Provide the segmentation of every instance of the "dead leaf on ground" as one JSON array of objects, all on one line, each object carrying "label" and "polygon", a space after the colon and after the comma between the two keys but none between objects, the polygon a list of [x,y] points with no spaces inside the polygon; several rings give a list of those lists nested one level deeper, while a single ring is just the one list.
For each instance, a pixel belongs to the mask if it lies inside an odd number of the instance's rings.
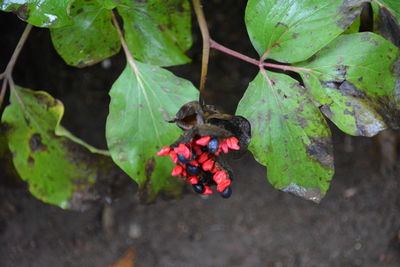
[{"label": "dead leaf on ground", "polygon": [[109,267],[133,267],[135,266],[136,258],[136,250],[132,248],[131,248],[116,262],[113,264],[106,266]]}]

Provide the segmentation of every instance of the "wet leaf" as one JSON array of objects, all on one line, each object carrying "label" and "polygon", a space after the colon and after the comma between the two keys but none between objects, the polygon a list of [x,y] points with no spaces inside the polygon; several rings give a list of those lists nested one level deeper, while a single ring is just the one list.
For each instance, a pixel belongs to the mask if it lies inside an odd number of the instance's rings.
[{"label": "wet leaf", "polygon": [[191,25],[190,6],[188,0],[174,0],[170,1],[158,0],[141,1],[137,0],[133,1],[126,0],[122,0],[117,8],[118,12],[124,20],[124,28],[126,40],[129,48],[133,53],[136,59],[146,63],[163,66],[167,66],[183,64],[191,60],[183,53],[192,45],[191,32]]},{"label": "wet leaf", "polygon": [[157,157],[156,153],[164,146],[168,146],[176,140],[182,132],[179,128],[167,121],[171,120],[182,105],[198,97],[197,91],[191,83],[175,76],[168,71],[158,67],[136,62],[137,70],[128,65],[113,86],[110,92],[111,99],[109,115],[107,119],[106,132],[108,146],[113,159],[132,179],[136,181],[144,192],[148,201],[152,201],[161,190],[176,196],[180,194],[180,180],[170,176],[173,165],[170,159],[166,157]]},{"label": "wet leaf", "polygon": [[11,12],[15,13],[19,18],[35,26],[40,27],[49,27],[53,28],[60,27],[71,24],[73,22],[69,16],[69,11],[71,4],[74,0],[45,0],[47,1],[39,0],[0,0],[0,10]]},{"label": "wet leaf", "polygon": [[300,86],[298,82],[286,75],[268,72],[260,72],[250,84],[238,107],[237,113],[245,117],[250,121],[252,129],[252,139],[249,147],[258,162],[267,166],[268,179],[274,187],[314,201],[319,202],[325,194],[329,187],[329,183],[333,174],[333,156],[330,138],[330,131],[323,116],[307,96],[306,89]]},{"label": "wet leaf", "polygon": [[11,103],[5,110],[2,117],[2,122],[6,129],[6,134],[9,148],[13,156],[13,163],[21,178],[29,184],[29,189],[34,196],[45,202],[65,208],[72,208],[76,209],[83,208],[85,200],[92,200],[98,197],[90,192],[96,180],[97,175],[108,162],[107,152],[95,149],[77,138],[72,136],[59,124],[64,112],[63,104],[45,92],[17,88],[17,94],[11,94]]},{"label": "wet leaf", "polygon": [[76,0],[71,8],[71,16],[73,20],[73,25],[51,30],[51,37],[55,48],[67,64],[74,66],[83,67],[95,64],[117,53],[120,48],[120,42],[118,34],[111,21],[111,16],[108,10],[104,9],[94,0]]},{"label": "wet leaf", "polygon": [[352,135],[372,136],[386,128],[386,124],[376,110],[380,107],[381,97],[391,96],[395,88],[396,80],[392,72],[393,66],[397,57],[398,49],[392,44],[376,34],[366,32],[340,36],[308,61],[297,64],[297,66],[310,69],[310,71],[299,71],[314,100],[321,106],[321,111],[329,118],[343,131]]},{"label": "wet leaf", "polygon": [[311,56],[330,42],[347,29],[360,14],[361,10],[359,7],[362,3],[369,1],[357,0],[328,0],[324,1],[316,0],[271,0],[267,1],[249,0],[247,5],[245,19],[248,32],[253,45],[258,52],[260,56],[270,49],[268,57],[281,62],[291,63],[305,60]]}]

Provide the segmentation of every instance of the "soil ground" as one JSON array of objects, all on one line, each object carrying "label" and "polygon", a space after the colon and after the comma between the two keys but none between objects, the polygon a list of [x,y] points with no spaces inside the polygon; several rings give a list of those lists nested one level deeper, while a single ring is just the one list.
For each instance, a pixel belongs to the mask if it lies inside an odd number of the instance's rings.
[{"label": "soil ground", "polygon": [[[137,266],[296,266],[400,266],[400,161],[393,171],[380,174],[379,149],[375,139],[347,137],[332,126],[336,172],[327,195],[319,205],[276,190],[266,180],[266,169],[253,160],[250,154],[232,163],[235,173],[232,198],[225,200],[216,195],[205,199],[191,192],[179,200],[158,200],[154,205],[141,205],[135,195],[135,186],[132,181],[127,190],[105,210],[100,205],[86,212],[68,211],[43,203],[31,196],[23,183],[15,182],[0,174],[0,267],[45,267],[49,266],[88,267],[105,267],[113,263],[132,247],[137,252]],[[104,125],[108,110],[108,91],[124,64],[123,55],[119,54],[111,59],[111,68],[106,68],[100,64],[82,70],[65,66],[52,47],[47,30],[34,29],[17,65],[14,77],[19,85],[45,90],[63,101],[67,109],[63,124],[81,138],[98,147],[105,148]],[[212,53],[207,95],[208,101],[229,112],[233,112],[248,83],[258,71],[248,64],[218,53]],[[255,53],[248,40],[243,21],[244,0],[233,6],[227,1],[211,1],[206,6],[211,32],[216,40],[229,47],[255,57]],[[0,67],[4,68],[24,26],[14,15],[1,13],[1,38]],[[200,53],[199,32],[194,28],[195,45],[189,53],[194,64],[171,68],[176,73],[198,84]],[[113,218],[110,229],[105,228],[104,218]]]}]

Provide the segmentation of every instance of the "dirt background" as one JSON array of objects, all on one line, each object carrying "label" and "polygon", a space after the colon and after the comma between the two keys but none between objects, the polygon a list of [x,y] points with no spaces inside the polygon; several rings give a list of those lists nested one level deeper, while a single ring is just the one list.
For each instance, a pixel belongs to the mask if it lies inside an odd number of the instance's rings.
[{"label": "dirt background", "polygon": [[[393,171],[380,172],[380,148],[376,139],[347,137],[332,126],[336,172],[327,195],[319,205],[273,189],[266,181],[266,169],[257,164],[249,154],[232,163],[235,171],[234,194],[226,201],[217,195],[205,198],[191,192],[180,200],[160,200],[154,205],[141,205],[135,194],[136,186],[131,181],[122,195],[110,205],[98,205],[87,212],[67,211],[42,203],[30,195],[25,184],[6,176],[4,170],[0,170],[0,267],[44,267],[48,266],[105,267],[113,263],[131,248],[136,250],[137,266],[385,266],[400,266],[400,227],[399,160]],[[66,107],[63,124],[79,137],[100,148],[105,148],[104,127],[109,104],[108,90],[124,66],[124,58],[121,53],[110,59],[111,66],[101,64],[83,69],[76,69],[65,65],[52,47],[48,31],[44,29],[34,29],[17,63],[14,75],[16,83],[30,88],[44,90],[63,101]],[[253,66],[217,52],[211,54],[207,93],[207,101],[228,112],[233,112],[249,81],[255,76],[257,69]],[[257,56],[248,39],[243,21],[244,1],[233,2],[212,0],[205,7],[212,35],[218,42],[253,57]],[[3,70],[25,25],[12,14],[0,13],[0,66]],[[193,64],[171,68],[177,74],[198,84],[200,65],[200,38],[198,30],[194,27],[194,46],[187,54],[193,58]]]}]

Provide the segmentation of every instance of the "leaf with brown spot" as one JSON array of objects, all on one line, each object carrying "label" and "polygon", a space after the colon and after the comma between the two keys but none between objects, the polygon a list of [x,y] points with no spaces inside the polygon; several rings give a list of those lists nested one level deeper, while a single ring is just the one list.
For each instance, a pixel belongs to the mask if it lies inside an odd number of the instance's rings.
[{"label": "leaf with brown spot", "polygon": [[45,92],[18,88],[11,95],[11,104],[6,107],[2,116],[2,125],[7,125],[5,133],[10,151],[14,154],[13,163],[20,177],[29,184],[29,189],[34,196],[43,201],[63,208],[84,209],[87,200],[93,200],[99,197],[91,191],[99,173],[110,166],[111,162],[106,151],[97,150],[72,135],[59,124],[64,112],[63,104]]},{"label": "leaf with brown spot", "polygon": [[[108,146],[114,162],[138,183],[148,201],[154,200],[158,193],[164,192],[178,197],[181,192],[181,180],[170,175],[173,165],[169,157],[157,157],[156,154],[162,147],[171,145],[178,137],[183,132],[173,124],[166,121],[172,119],[177,111],[183,104],[198,98],[198,90],[189,82],[175,76],[170,72],[157,66],[136,62],[137,68],[136,72],[129,64],[114,84],[110,92],[111,99],[110,110],[106,126],[106,135]],[[163,91],[165,87],[171,88],[170,92]]]},{"label": "leaf with brown spot", "polygon": [[111,21],[111,16],[109,11],[105,9],[95,0],[76,0],[71,9],[71,16],[73,20],[72,25],[56,29],[51,29],[51,36],[53,44],[56,50],[68,65],[79,67],[89,66],[99,62],[119,52],[121,46],[118,34]]},{"label": "leaf with brown spot", "polygon": [[332,0],[270,0],[266,1],[254,0],[249,0],[247,5],[245,19],[247,29],[252,43],[260,56],[269,51],[268,57],[281,62],[292,63],[306,60],[337,37],[346,30],[361,13],[360,5],[364,2],[370,2],[367,0],[348,0],[344,1]]},{"label": "leaf with brown spot", "polygon": [[291,192],[297,195],[313,201],[319,202],[325,194],[329,187],[329,183],[333,174],[333,152],[330,138],[331,134],[328,126],[322,115],[305,93],[306,89],[293,79],[286,75],[269,72],[260,72],[250,84],[239,104],[237,113],[245,117],[250,121],[252,129],[252,138],[249,148],[258,162],[267,166],[267,173],[268,179],[273,186],[284,191]]},{"label": "leaf with brown spot", "polygon": [[311,96],[321,109],[323,113],[343,131],[352,135],[373,136],[387,127],[384,119],[379,111],[384,103],[383,99],[389,97],[394,93],[397,81],[393,71],[398,52],[397,48],[382,37],[370,32],[343,35],[339,37],[320,51],[310,60],[295,64],[295,66],[308,69],[304,70],[300,69],[299,72]]}]

